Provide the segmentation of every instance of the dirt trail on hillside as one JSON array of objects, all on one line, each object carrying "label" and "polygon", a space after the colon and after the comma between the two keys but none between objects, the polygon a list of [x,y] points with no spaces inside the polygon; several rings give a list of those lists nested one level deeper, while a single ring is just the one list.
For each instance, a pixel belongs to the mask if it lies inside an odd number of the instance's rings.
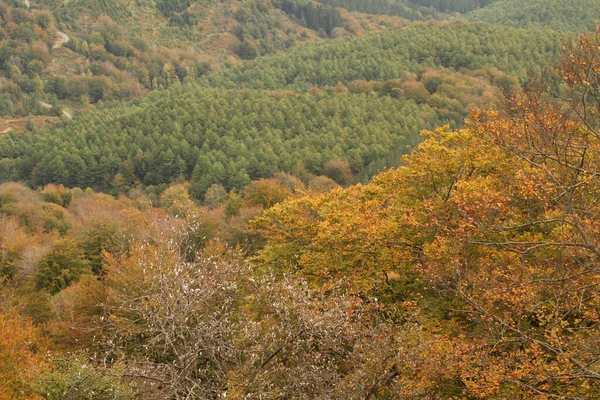
[{"label": "dirt trail on hillside", "polygon": [[[48,103],[41,101],[39,101],[39,104],[43,107],[47,109],[53,108],[52,107],[52,105]],[[63,110],[63,114],[66,118],[71,119],[73,118],[71,114],[66,111]]]},{"label": "dirt trail on hillside", "polygon": [[[57,34],[60,36],[60,40],[53,45],[52,49],[57,49],[61,47],[65,44],[69,42],[70,40],[69,36],[62,32],[57,30]],[[45,108],[50,108],[53,107],[49,104],[42,101],[40,101],[40,105]],[[72,115],[69,113],[63,110],[63,114],[66,118],[71,119],[72,119]]]},{"label": "dirt trail on hillside", "polygon": [[[70,40],[69,36],[63,32],[57,30],[57,34],[61,38],[53,45],[52,49],[57,49],[61,47],[65,44],[69,42]],[[43,107],[48,109],[52,107],[50,104],[42,101],[38,103]],[[63,114],[67,119],[72,119],[72,115],[69,113],[63,110]],[[30,8],[30,4],[29,0],[23,0],[23,4],[24,3],[29,10]],[[3,131],[5,132],[0,132],[0,134],[6,133],[8,131]],[[12,128],[8,128],[9,131]]]},{"label": "dirt trail on hillside", "polygon": [[[68,35],[67,35],[63,32],[57,30],[57,34],[60,36],[60,40],[56,43],[54,44],[52,48],[55,49],[62,47],[62,46],[70,41],[70,39]],[[30,1],[28,0],[23,0],[23,2],[28,9],[30,9]]]},{"label": "dirt trail on hillside", "polygon": [[54,44],[52,48],[55,49],[57,49],[61,47],[65,44],[69,42],[70,40],[69,36],[67,35],[63,32],[57,30],[57,34],[60,36],[60,40]]}]

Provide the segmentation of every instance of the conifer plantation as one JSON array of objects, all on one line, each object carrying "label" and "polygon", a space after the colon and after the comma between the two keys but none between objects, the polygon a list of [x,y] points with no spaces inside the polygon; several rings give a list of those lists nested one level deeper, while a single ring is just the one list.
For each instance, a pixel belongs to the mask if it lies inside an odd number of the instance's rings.
[{"label": "conifer plantation", "polygon": [[373,399],[598,399],[600,394],[600,9],[594,0],[429,0],[11,0],[0,4],[0,400]]}]

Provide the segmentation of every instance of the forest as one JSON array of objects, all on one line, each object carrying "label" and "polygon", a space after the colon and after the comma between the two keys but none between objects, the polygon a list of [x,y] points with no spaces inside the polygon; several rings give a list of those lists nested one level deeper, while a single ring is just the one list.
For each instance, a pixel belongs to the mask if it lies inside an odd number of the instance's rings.
[{"label": "forest", "polygon": [[[27,119],[43,115],[58,117],[89,112],[100,101],[137,98],[147,92],[195,80],[214,70],[224,69],[225,75],[241,73],[236,66],[240,60],[260,59],[255,68],[265,68],[261,57],[329,37],[354,36],[363,31],[404,24],[401,20],[386,20],[387,15],[400,15],[407,20],[441,20],[464,19],[496,24],[491,30],[501,30],[499,25],[551,29],[566,32],[593,31],[598,4],[594,1],[554,2],[551,8],[541,1],[529,1],[526,7],[518,7],[507,1],[438,1],[360,2],[360,7],[353,6],[351,1],[317,4],[303,0],[268,1],[240,0],[235,2],[145,1],[133,3],[125,0],[63,1],[40,0],[29,7],[21,0],[2,3],[0,13],[0,71],[3,79],[0,85],[0,119],[20,118]],[[384,80],[398,77],[398,71],[415,70],[417,65],[406,66],[401,63],[414,50],[424,53],[412,58],[419,65],[479,69],[484,64],[496,66],[504,71],[522,64],[515,51],[521,50],[516,45],[504,58],[468,60],[452,59],[461,53],[449,47],[437,60],[429,57],[441,43],[435,27],[429,32],[410,31],[403,33],[385,29],[390,36],[384,40],[407,49],[394,55],[368,52],[369,65],[364,65],[357,71],[351,66],[353,79]],[[301,47],[291,58],[328,57],[340,52],[375,50],[397,51],[373,42],[370,37],[364,37],[365,42],[347,40],[346,48],[338,43],[323,43],[324,49]],[[309,80],[321,85],[335,85],[332,79],[319,76],[329,70],[294,59],[295,64],[305,64],[298,73],[307,74],[295,87]],[[491,40],[507,40],[522,33],[510,30],[495,32],[473,24],[470,31]],[[281,89],[284,85],[263,74],[248,87]],[[547,49],[552,43],[537,43],[546,35],[559,38],[555,31],[520,39]],[[379,14],[379,20],[368,22],[364,19],[355,20],[355,11]],[[416,35],[427,37],[435,43],[422,43],[424,51],[411,39]],[[383,5],[409,10],[409,15],[382,10]],[[509,43],[485,43],[481,45],[505,48],[515,44]],[[523,80],[529,70],[520,67],[514,74]],[[459,36],[454,44],[462,46],[469,38]],[[543,60],[532,57],[529,64],[544,64]],[[22,132],[24,123],[7,127]],[[59,33],[66,35],[70,39],[61,45]],[[380,70],[376,68],[381,60],[388,64]],[[270,76],[278,76],[281,72],[269,71]],[[267,64],[275,66],[277,62],[270,59]],[[307,53],[325,51],[328,55]],[[358,66],[359,60],[347,60]]]},{"label": "forest", "polygon": [[[600,390],[600,50],[600,16],[588,0],[568,2],[438,0],[352,1],[259,0],[201,1],[161,0],[13,1],[0,4],[0,105],[6,114],[0,127],[0,400],[368,399],[596,399]],[[56,48],[61,32],[70,37]]]},{"label": "forest", "polygon": [[547,7],[549,2],[542,0],[524,2],[516,0],[506,1],[497,1],[488,7],[477,9],[465,16],[470,20],[525,28],[534,27],[542,27],[560,31],[584,32],[593,30],[597,24],[596,16],[600,11],[600,4],[593,0],[569,1],[553,1],[551,7]]},{"label": "forest", "polygon": [[[49,114],[62,115],[61,104],[71,108],[84,109],[102,100],[135,98],[147,90],[170,85],[172,81],[183,80],[187,75],[187,68],[196,68],[193,74],[201,74],[204,70],[200,62],[191,58],[179,60],[167,52],[153,52],[143,40],[127,41],[123,29],[108,17],[102,17],[92,25],[93,35],[72,37],[63,45],[57,46],[58,37],[55,18],[47,11],[32,10],[0,4],[0,65],[5,75],[0,90],[0,115],[6,117],[25,117],[29,115]],[[52,106],[45,108],[40,104],[43,100]],[[76,64],[56,66],[57,62],[67,64]]]},{"label": "forest", "polygon": [[[24,181],[36,187],[52,183],[108,191],[134,187],[164,185],[180,178],[192,182],[194,196],[201,199],[211,184],[221,184],[228,190],[240,190],[252,180],[271,177],[275,172],[290,172],[297,169],[320,175],[324,164],[331,160],[342,160],[349,164],[353,173],[364,180],[385,167],[397,165],[402,155],[419,142],[419,131],[441,125],[461,126],[470,109],[488,107],[501,100],[501,90],[509,91],[519,86],[516,71],[532,70],[547,64],[558,51],[560,36],[545,36],[537,42],[536,32],[458,23],[437,29],[425,26],[415,28],[422,42],[413,42],[414,49],[407,48],[414,31],[406,30],[375,35],[367,40],[341,40],[329,45],[300,47],[286,56],[276,55],[246,64],[233,72],[213,73],[199,84],[180,86],[145,97],[133,103],[108,103],[76,121],[68,121],[51,129],[21,133],[10,133],[0,139],[0,181]],[[204,85],[216,87],[277,87],[281,90],[267,92],[247,89],[206,89]],[[518,49],[528,56],[526,64],[510,65],[509,60],[517,60]],[[367,63],[354,62],[362,49],[371,49]],[[310,85],[315,89],[305,93],[286,90]],[[473,51],[461,57],[456,48],[472,46]],[[471,41],[476,30],[483,33],[487,29],[488,35],[481,35],[478,44]],[[444,40],[437,39],[439,31],[444,32]],[[506,65],[493,60],[506,60]],[[383,57],[391,52],[395,57]]]},{"label": "forest", "polygon": [[498,1],[499,0],[361,0],[319,0],[321,3],[354,11],[372,14],[384,14],[401,16],[410,20],[444,19],[450,18],[454,14],[465,14]]},{"label": "forest", "polygon": [[261,58],[234,69],[226,69],[204,77],[200,82],[212,87],[271,89],[289,88],[297,90],[306,90],[314,86],[333,86],[340,82],[346,84],[352,80],[382,81],[401,78],[404,72],[418,73],[421,68],[449,68],[455,70],[476,70],[488,67],[498,69],[512,76],[525,80],[528,73],[547,65],[558,56],[563,40],[569,36],[559,32],[515,29],[485,24],[471,24],[459,22],[445,25],[415,25],[399,30],[392,30],[357,38],[350,38],[298,47],[287,52]]},{"label": "forest", "polygon": [[[151,7],[147,4],[134,5],[115,0],[59,2],[36,1],[30,8],[20,0],[14,0],[0,4],[0,72],[3,78],[0,84],[0,117],[10,118],[43,115],[62,116],[62,109],[69,109],[69,114],[89,112],[100,100],[133,99],[149,91],[162,89],[196,79],[214,69],[240,58],[247,59],[289,48],[297,42],[312,40],[307,31],[314,30],[313,37],[331,35],[332,29],[343,24],[339,12],[330,7],[315,7],[293,3],[242,2],[234,12],[222,5],[220,18],[213,17],[210,27],[205,21],[207,11],[198,4],[193,5],[189,2],[160,1]],[[59,32],[70,38],[63,45],[60,41]],[[278,7],[291,14],[292,21],[284,17]],[[221,42],[214,44],[206,42],[205,35]],[[159,33],[150,32],[157,26],[162,27]]]},{"label": "forest", "polygon": [[[32,186],[44,186],[49,183],[121,191],[140,183],[146,186],[167,184],[181,177],[192,182],[199,199],[210,185],[217,183],[228,189],[241,189],[254,179],[267,178],[280,171],[290,172],[296,168],[319,174],[327,160],[351,158],[351,167],[356,174],[383,157],[391,155],[390,148],[402,154],[408,146],[417,144],[420,126],[450,119],[449,115],[438,115],[431,107],[408,101],[398,101],[387,96],[378,97],[365,94],[292,94],[195,89],[184,92],[171,91],[171,96],[162,96],[153,103],[140,103],[133,109],[124,110],[117,106],[105,109],[75,123],[67,123],[62,129],[9,136],[3,141],[2,180],[22,180],[30,177]],[[337,114],[338,109],[345,109],[344,114]],[[175,121],[169,115],[178,115]],[[72,132],[82,132],[75,137]]]},{"label": "forest", "polygon": [[378,15],[397,15],[412,21],[436,19],[437,20],[464,19],[501,25],[526,28],[535,27],[542,27],[554,30],[578,32],[591,31],[595,28],[600,5],[595,0],[554,0],[550,2],[543,0],[529,0],[525,1],[515,0],[319,0],[320,3],[349,10]]}]

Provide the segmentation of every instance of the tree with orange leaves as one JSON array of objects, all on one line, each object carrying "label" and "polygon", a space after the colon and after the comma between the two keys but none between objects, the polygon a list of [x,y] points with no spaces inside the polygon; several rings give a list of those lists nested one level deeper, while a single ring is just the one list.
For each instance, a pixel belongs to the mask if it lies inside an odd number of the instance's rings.
[{"label": "tree with orange leaves", "polygon": [[46,346],[46,341],[39,329],[35,327],[29,319],[20,315],[18,310],[12,307],[5,308],[10,299],[5,297],[7,290],[1,292],[0,305],[0,400],[12,400],[39,399],[34,393],[30,384],[32,379],[38,374],[43,371],[45,366],[44,353]]},{"label": "tree with orange leaves", "polygon": [[[274,207],[256,222],[270,242],[257,258],[264,268],[303,277],[325,292],[342,290],[365,299],[383,298],[388,306],[415,303],[423,318],[418,322],[425,333],[446,337],[444,344],[432,350],[435,355],[452,354],[453,364],[445,366],[446,380],[425,393],[431,398],[561,398],[568,399],[596,397],[600,388],[600,137],[598,119],[600,108],[600,29],[593,35],[585,35],[568,48],[558,69],[560,96],[545,91],[548,81],[541,80],[527,91],[507,99],[506,109],[475,114],[465,130],[453,131],[443,128],[425,134],[427,138],[412,155],[406,157],[404,166],[377,176],[370,184],[287,201]],[[408,378],[401,370],[386,386],[395,387]]]}]

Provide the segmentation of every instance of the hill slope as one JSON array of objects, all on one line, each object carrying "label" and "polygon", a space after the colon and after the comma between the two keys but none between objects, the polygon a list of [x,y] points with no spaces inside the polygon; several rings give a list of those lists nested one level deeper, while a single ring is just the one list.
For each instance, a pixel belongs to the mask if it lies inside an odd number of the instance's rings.
[{"label": "hill slope", "polygon": [[[99,100],[132,99],[147,91],[167,87],[176,82],[196,79],[207,72],[248,59],[286,49],[302,41],[322,40],[317,31],[325,38],[336,28],[347,34],[341,27],[343,20],[337,10],[327,6],[300,4],[291,8],[284,2],[244,0],[227,2],[213,1],[194,2],[173,0],[147,1],[117,0],[31,1],[11,0],[0,5],[0,117],[21,117],[48,114],[61,115],[61,106],[86,113]],[[55,106],[52,111],[45,109],[42,102]],[[302,14],[310,11],[312,17],[307,19]]]},{"label": "hill slope", "polygon": [[328,86],[360,79],[367,80],[384,80],[400,78],[405,71],[417,72],[424,67],[474,70],[488,67],[497,69],[524,79],[531,70],[546,65],[556,58],[566,35],[538,30],[526,30],[475,23],[458,22],[449,24],[414,24],[408,27],[356,38],[348,38],[306,46],[299,46],[288,52],[264,57],[242,65],[238,68],[222,70],[203,79],[203,83],[210,86],[229,87],[245,87],[275,89],[286,88],[305,89],[312,86]]},{"label": "hill slope", "polygon": [[395,0],[319,0],[319,2],[336,7],[344,8],[348,10],[380,15],[396,15],[401,16],[410,20],[445,19],[449,18],[456,14],[464,14],[481,7],[484,7],[499,0]]},{"label": "hill slope", "polygon": [[332,159],[350,160],[355,173],[389,155],[394,150],[404,153],[407,145],[417,144],[420,129],[444,122],[431,107],[389,97],[363,94],[303,94],[223,90],[189,87],[184,90],[162,92],[126,106],[120,104],[104,110],[99,110],[52,130],[5,136],[0,145],[1,180],[29,180],[34,186],[54,182],[69,186],[94,187],[111,191],[115,175],[119,173],[126,187],[139,183],[150,185],[169,183],[180,175],[197,183],[201,195],[212,183],[220,183],[228,189],[242,189],[251,179],[266,178],[279,171],[290,171],[297,167],[306,168],[313,173],[320,173],[323,163]]},{"label": "hill slope", "polygon": [[555,30],[576,32],[593,31],[596,25],[600,23],[600,2],[593,0],[501,0],[480,9],[475,10],[465,16],[472,21],[481,21],[489,23],[526,28],[535,27],[542,27]]},{"label": "hill slope", "polygon": [[[447,25],[419,25],[360,38],[352,38],[300,47],[288,53],[264,57],[236,68],[209,75],[200,86],[190,85],[152,93],[132,103],[118,103],[53,129],[19,135],[12,134],[0,140],[0,180],[24,180],[35,186],[50,183],[113,190],[135,186],[166,184],[180,178],[193,180],[199,197],[213,183],[223,184],[227,189],[239,189],[253,179],[270,177],[274,172],[298,169],[319,174],[327,161],[340,160],[361,178],[368,178],[385,166],[397,165],[402,154],[419,141],[418,131],[440,124],[461,125],[471,107],[487,107],[500,97],[498,86],[508,90],[518,82],[511,74],[524,75],[527,70],[547,64],[555,55],[561,42],[559,35],[479,24],[456,23]],[[327,91],[314,88],[308,93],[284,92],[286,88],[303,89],[314,85],[331,86]],[[238,87],[277,89],[273,92],[242,89]],[[357,53],[367,57],[363,62],[357,59]],[[229,89],[206,88],[210,85]]]}]

